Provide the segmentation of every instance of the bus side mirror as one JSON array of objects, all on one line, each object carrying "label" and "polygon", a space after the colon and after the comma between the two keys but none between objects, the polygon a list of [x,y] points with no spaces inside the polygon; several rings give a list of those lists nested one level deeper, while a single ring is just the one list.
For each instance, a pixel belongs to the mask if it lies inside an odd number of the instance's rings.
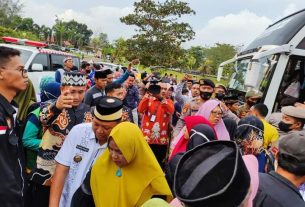
[{"label": "bus side mirror", "polygon": [[33,66],[31,67],[32,71],[43,71],[43,66],[44,65],[35,63],[31,65]]},{"label": "bus side mirror", "polygon": [[261,64],[256,60],[252,60],[248,66],[246,73],[245,79],[245,83],[244,81],[246,87],[256,87],[258,83],[259,75],[261,71]]}]

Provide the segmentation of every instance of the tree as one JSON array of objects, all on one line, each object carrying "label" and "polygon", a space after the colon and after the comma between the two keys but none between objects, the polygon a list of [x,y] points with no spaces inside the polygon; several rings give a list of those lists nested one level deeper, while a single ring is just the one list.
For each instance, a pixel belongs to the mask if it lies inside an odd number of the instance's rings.
[{"label": "tree", "polygon": [[166,0],[162,3],[151,0],[143,0],[134,3],[134,12],[120,19],[124,23],[128,25],[134,25],[138,28],[136,33],[132,38],[127,40],[128,55],[128,59],[132,59],[135,57],[141,58],[141,63],[147,66],[152,65],[161,65],[170,66],[176,63],[178,58],[182,55],[181,43],[182,43],[193,38],[195,34],[189,24],[177,20],[183,15],[195,14],[194,10],[191,9],[187,3],[175,0]]},{"label": "tree", "polygon": [[55,25],[53,26],[53,30],[54,30],[56,35],[57,43],[58,44],[62,46],[63,44],[63,40],[68,41],[76,48],[78,48],[84,45],[89,45],[90,41],[90,38],[93,33],[87,26],[86,24],[78,23],[77,21],[73,20],[72,20],[68,22],[64,22],[58,18],[55,21]]},{"label": "tree", "polygon": [[204,66],[208,67],[210,72],[211,73],[215,75],[220,64],[221,63],[233,57],[236,53],[235,47],[233,45],[227,44],[222,44],[216,43],[215,46],[208,48],[204,48],[203,51],[205,57],[205,61]]},{"label": "tree", "polygon": [[19,16],[20,13],[23,6],[23,4],[18,0],[1,0],[0,3],[0,26],[3,26],[10,27],[15,16]]},{"label": "tree", "polygon": [[202,64],[205,57],[204,55],[203,48],[199,46],[192,46],[188,51],[188,52],[191,56],[195,58],[195,62],[193,66],[194,69],[198,69],[201,65]]},{"label": "tree", "polygon": [[100,45],[102,48],[107,47],[109,46],[108,35],[105,33],[100,33],[98,37],[100,41]]},{"label": "tree", "polygon": [[120,38],[114,41],[114,49],[113,60],[117,62],[118,64],[122,64],[126,62],[126,58],[125,57],[128,50],[127,49],[127,42],[122,38]]}]

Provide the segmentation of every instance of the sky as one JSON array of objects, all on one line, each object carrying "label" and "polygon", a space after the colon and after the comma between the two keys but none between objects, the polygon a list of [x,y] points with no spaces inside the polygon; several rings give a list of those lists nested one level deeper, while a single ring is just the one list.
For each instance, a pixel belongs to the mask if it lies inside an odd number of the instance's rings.
[{"label": "sky", "polygon": [[[264,31],[268,25],[292,13],[305,8],[305,0],[184,0],[197,14],[185,16],[180,20],[190,24],[196,34],[194,39],[184,44],[185,49],[191,46],[212,46],[216,43],[226,43],[238,46],[245,46],[251,42],[257,36]],[[57,15],[61,19],[67,21],[74,19],[79,22],[87,24],[90,29],[97,35],[101,32],[107,33],[110,42],[121,37],[128,38],[135,34],[135,27],[126,25],[120,22],[119,18],[133,12],[133,0],[35,0],[21,0],[24,5],[22,15],[24,17],[32,17],[34,21],[40,25],[53,26]]]}]

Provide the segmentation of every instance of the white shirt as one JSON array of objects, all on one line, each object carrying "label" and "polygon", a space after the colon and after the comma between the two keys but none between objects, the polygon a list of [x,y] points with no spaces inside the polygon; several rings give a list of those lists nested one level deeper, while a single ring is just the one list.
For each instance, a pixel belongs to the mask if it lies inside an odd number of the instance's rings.
[{"label": "white shirt", "polygon": [[[69,167],[68,175],[65,180],[65,182],[60,200],[60,207],[67,207],[71,205],[71,201],[73,196],[75,192],[79,187],[82,183],[85,178],[88,171],[93,163],[99,156],[107,147],[107,143],[101,146],[96,140],[95,135],[92,129],[92,123],[85,123],[74,126],[65,139],[63,145],[55,158],[56,161],[61,164]],[[79,158],[80,158],[81,156],[81,162]]]}]

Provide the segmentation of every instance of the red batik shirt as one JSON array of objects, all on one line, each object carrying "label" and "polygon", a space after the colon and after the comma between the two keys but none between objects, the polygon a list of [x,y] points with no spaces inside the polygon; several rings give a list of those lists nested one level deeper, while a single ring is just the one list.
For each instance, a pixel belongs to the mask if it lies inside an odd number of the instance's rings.
[{"label": "red batik shirt", "polygon": [[159,100],[154,97],[147,98],[149,97],[144,96],[140,102],[138,108],[139,113],[142,113],[142,131],[147,140],[148,144],[152,144],[167,145],[169,141],[168,131],[169,129],[169,123],[173,113],[174,113],[174,104],[172,100],[168,99],[164,99],[160,102]]}]

